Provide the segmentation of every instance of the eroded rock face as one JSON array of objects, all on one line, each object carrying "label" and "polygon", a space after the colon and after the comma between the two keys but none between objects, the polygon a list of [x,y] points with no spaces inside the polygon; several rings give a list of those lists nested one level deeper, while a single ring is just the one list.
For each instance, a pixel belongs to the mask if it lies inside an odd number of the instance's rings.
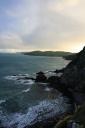
[{"label": "eroded rock face", "polygon": [[79,92],[83,92],[81,93],[85,92],[85,46],[82,51],[77,54],[75,59],[71,62],[70,62],[64,71],[63,75],[61,77],[61,82],[66,85],[67,85],[67,87],[71,88],[75,91]]},{"label": "eroded rock face", "polygon": [[[72,89],[73,95],[76,91],[77,93],[76,98],[78,94],[79,96],[81,92],[82,93],[84,94],[85,92],[85,46],[82,51],[77,54],[75,59],[67,65],[66,69],[64,71],[63,75],[61,77],[61,83],[66,86],[68,86],[66,87]],[[79,99],[81,99],[85,96],[83,95],[84,96]]]}]

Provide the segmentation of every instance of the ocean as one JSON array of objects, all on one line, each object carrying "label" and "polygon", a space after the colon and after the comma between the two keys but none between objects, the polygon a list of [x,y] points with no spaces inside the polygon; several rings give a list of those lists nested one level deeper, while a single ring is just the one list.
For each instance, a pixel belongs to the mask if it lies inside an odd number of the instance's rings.
[{"label": "ocean", "polygon": [[[63,113],[69,108],[69,104],[67,104],[67,98],[63,97],[62,96],[58,91],[48,87],[47,86],[45,83],[35,83],[34,81],[25,79],[23,78],[30,76],[35,77],[36,73],[40,71],[42,71],[48,74],[49,76],[49,72],[47,71],[52,71],[65,67],[68,63],[69,62],[60,57],[50,57],[32,56],[28,56],[21,54],[17,53],[15,54],[0,54],[0,120],[1,124],[0,125],[7,128],[23,128],[28,125],[31,125],[37,122],[37,121],[41,121],[46,118],[46,119],[56,114]],[[44,113],[46,112],[47,114]]]}]

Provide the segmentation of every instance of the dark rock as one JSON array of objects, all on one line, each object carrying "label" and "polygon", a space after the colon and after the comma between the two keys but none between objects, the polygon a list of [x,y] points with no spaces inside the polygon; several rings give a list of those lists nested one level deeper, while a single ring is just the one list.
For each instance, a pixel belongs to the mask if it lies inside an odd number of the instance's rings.
[{"label": "dark rock", "polygon": [[76,53],[73,53],[73,54],[65,56],[63,56],[64,59],[69,60],[74,60],[76,57]]},{"label": "dark rock", "polygon": [[[49,83],[52,85],[60,84],[60,78],[57,76],[52,76],[48,78],[47,81]],[[55,88],[56,88],[56,87],[55,86]]]},{"label": "dark rock", "polygon": [[45,83],[47,80],[47,78],[44,73],[40,71],[41,72],[36,73],[36,77],[35,82],[41,82]]},{"label": "dark rock", "polygon": [[31,80],[35,80],[35,78],[31,77],[24,77],[24,79]]},{"label": "dark rock", "polygon": [[45,73],[41,71],[35,74],[39,75],[43,74]]},{"label": "dark rock", "polygon": [[78,128],[85,128],[85,104],[81,105],[80,107],[78,107],[76,112],[74,112],[74,114],[66,117],[62,120],[59,121],[54,128],[75,128],[73,127]]},{"label": "dark rock", "polygon": [[35,78],[26,76],[22,78],[17,78],[17,80],[22,80],[20,79],[27,80],[35,80]]},{"label": "dark rock", "polygon": [[84,101],[85,103],[85,93],[73,92],[73,96],[76,102],[76,105],[78,103],[79,104],[83,104]]},{"label": "dark rock", "polygon": [[78,96],[80,92],[81,93],[85,94],[85,46],[82,51],[77,54],[76,55],[75,59],[67,65],[67,66],[64,71],[63,75],[61,77],[61,83],[66,86],[68,87],[66,88],[69,88],[73,90],[73,94],[75,92],[77,92]]},{"label": "dark rock", "polygon": [[[67,124],[68,124],[69,120],[73,117],[70,115],[65,116],[62,120],[61,118],[57,124],[56,124],[54,128],[67,128]],[[69,125],[72,126],[72,121]],[[72,128],[73,127],[68,127],[68,128]]]},{"label": "dark rock", "polygon": [[[47,80],[51,87],[52,85],[52,87],[57,89],[65,95],[68,96],[68,97],[73,99],[74,98],[78,103],[78,98],[76,97],[79,97],[79,103],[83,103],[81,102],[85,100],[82,99],[85,99],[84,97],[85,93],[85,46],[82,51],[77,54],[76,55],[75,59],[74,59],[68,64],[66,68],[59,70],[63,72],[63,73],[60,78],[56,76],[52,76]],[[57,73],[60,71],[56,70],[56,74]],[[76,95],[75,94],[74,96],[75,92],[77,92]],[[83,96],[81,94],[82,92]]]},{"label": "dark rock", "polygon": [[61,78],[62,83],[63,83],[76,90],[80,92],[81,90],[81,92],[85,92],[85,47],[82,51],[77,54],[75,59],[70,63],[68,65],[65,69],[63,74]]},{"label": "dark rock", "polygon": [[[48,82],[49,86],[50,86],[58,90],[64,94],[62,95],[64,95],[68,96],[71,100],[74,105],[74,101],[78,102],[79,104],[83,104],[84,101],[85,103],[85,46],[84,49],[80,52],[77,54],[76,55],[74,59],[69,63],[65,69],[57,70],[54,72],[58,73],[63,72],[63,75],[61,77],[53,76],[52,76],[47,79],[43,72],[41,72],[37,73],[36,81],[39,82],[44,82],[44,81]],[[79,120],[83,125],[84,127],[85,125],[85,117],[84,119],[85,113],[85,104],[84,107],[80,108],[74,116],[75,121],[76,120]],[[40,125],[42,128],[45,127],[43,128],[45,128],[46,125],[45,123],[45,126],[44,126],[44,123],[42,123],[43,125],[41,125],[39,124],[35,126],[37,127],[31,127],[34,128],[38,127]],[[50,126],[47,126],[46,128],[50,128]],[[69,126],[73,125],[74,124],[69,124]],[[59,128],[64,128],[63,126]],[[49,125],[48,121],[47,124]],[[30,128],[29,126],[28,128]],[[58,128],[57,126],[56,128]]]},{"label": "dark rock", "polygon": [[37,122],[36,124],[29,126],[24,127],[26,128],[53,128],[55,125],[57,121],[58,123],[58,119],[54,117],[54,118],[47,120],[46,120],[43,122]]},{"label": "dark rock", "polygon": [[53,72],[58,73],[63,73],[65,69],[66,68],[61,68],[63,69],[57,69]]},{"label": "dark rock", "polygon": [[48,78],[47,81],[49,86],[56,89],[60,92],[65,96],[69,97],[72,101],[73,103],[73,96],[71,91],[70,90],[66,85],[61,83],[61,78],[57,76],[52,76]]}]

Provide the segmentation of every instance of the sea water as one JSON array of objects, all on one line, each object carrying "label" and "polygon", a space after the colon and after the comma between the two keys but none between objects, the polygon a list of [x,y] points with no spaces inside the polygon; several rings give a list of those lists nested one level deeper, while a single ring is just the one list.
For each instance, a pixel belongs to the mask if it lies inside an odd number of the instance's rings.
[{"label": "sea water", "polygon": [[0,54],[0,117],[1,125],[8,128],[14,127],[15,123],[17,128],[23,128],[27,125],[32,125],[32,124],[42,120],[51,116],[55,116],[53,115],[58,114],[65,112],[67,108],[68,110],[69,105],[64,101],[68,99],[66,99],[63,97],[61,95],[58,91],[48,87],[44,82],[44,84],[40,83],[35,83],[33,80],[29,79],[29,80],[24,78],[27,77],[35,77],[36,72],[42,71],[46,73],[49,71],[53,71],[57,69],[60,69],[64,67],[68,64],[68,61],[65,60],[61,57],[50,57],[32,56],[28,56],[21,54]]}]

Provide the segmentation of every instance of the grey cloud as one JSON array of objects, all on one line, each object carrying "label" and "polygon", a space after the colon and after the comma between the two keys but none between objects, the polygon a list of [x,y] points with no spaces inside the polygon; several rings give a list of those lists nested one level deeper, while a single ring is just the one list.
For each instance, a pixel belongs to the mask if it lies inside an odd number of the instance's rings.
[{"label": "grey cloud", "polygon": [[[80,4],[76,4],[75,7],[71,7],[74,5],[69,6],[69,8],[67,7],[66,0],[53,0],[55,1],[49,0],[22,0],[23,5],[17,6],[17,7],[10,10],[8,11],[7,9],[7,16],[11,18],[12,18],[13,22],[10,22],[10,25],[8,24],[9,29],[10,33],[16,33],[17,37],[16,38],[12,36],[11,39],[7,39],[3,38],[3,40],[0,36],[0,48],[17,49],[52,49],[56,48],[57,49],[61,44],[61,49],[63,45],[64,44],[68,42],[70,46],[70,42],[73,41],[76,43],[75,39],[79,37],[84,38],[85,36],[85,23],[81,23],[77,16],[77,13],[76,9],[80,11],[81,7],[82,9],[82,4],[83,0],[81,0]],[[61,9],[63,10],[56,11],[57,7],[58,4],[63,5],[64,3],[65,8]],[[72,1],[75,2],[73,0],[69,0],[71,3]],[[83,16],[85,20],[85,16],[83,14]],[[81,14],[79,13],[78,13],[79,16]],[[66,3],[66,7],[65,5]],[[53,8],[54,6],[54,10]]]},{"label": "grey cloud", "polygon": [[49,48],[49,43],[51,48],[52,47],[56,45],[57,47],[57,44],[61,43],[62,46],[62,42],[68,41],[72,38],[74,38],[78,36],[84,36],[85,32],[85,28],[83,24],[81,26],[80,22],[77,21],[69,17],[63,15],[59,13],[51,12],[46,14],[41,17],[39,26],[35,30],[31,35],[26,35],[23,37],[23,41],[27,44],[33,45],[38,48]]}]

